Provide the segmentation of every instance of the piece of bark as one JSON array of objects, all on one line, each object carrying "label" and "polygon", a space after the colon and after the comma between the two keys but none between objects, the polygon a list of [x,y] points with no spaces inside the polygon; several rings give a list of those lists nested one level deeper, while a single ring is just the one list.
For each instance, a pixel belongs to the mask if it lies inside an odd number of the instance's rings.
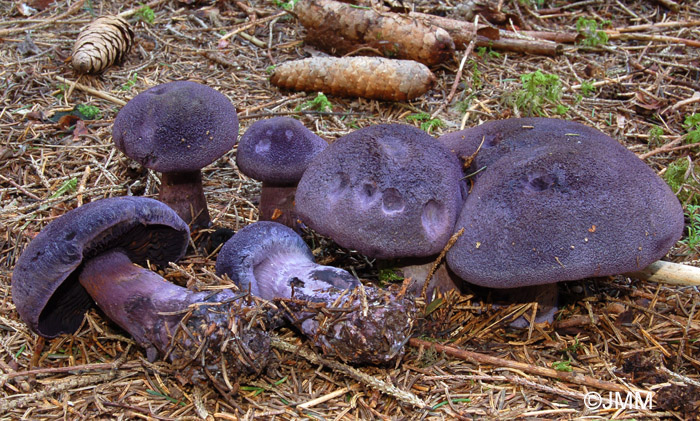
[{"label": "piece of bark", "polygon": [[508,38],[504,38],[492,40],[485,37],[477,36],[477,40],[476,45],[480,47],[488,47],[497,50],[516,52],[539,55],[554,56],[561,54],[563,51],[563,45],[553,42],[545,40],[535,40]]},{"label": "piece of bark", "polygon": [[295,14],[307,31],[306,42],[334,55],[345,55],[360,49],[374,50],[386,57],[418,61],[429,66],[436,65],[452,59],[454,50],[454,43],[447,31],[442,28],[424,23],[405,15],[388,12],[380,13],[368,8],[357,8],[347,4],[329,0],[299,0],[294,9]]},{"label": "piece of bark", "polygon": [[427,92],[434,85],[435,77],[425,65],[411,60],[397,60],[378,57],[346,57],[342,58],[326,57],[317,57],[283,63],[276,67],[271,78],[271,83],[279,87],[300,91],[315,91],[338,96],[355,97],[393,101],[403,101],[413,99]]}]

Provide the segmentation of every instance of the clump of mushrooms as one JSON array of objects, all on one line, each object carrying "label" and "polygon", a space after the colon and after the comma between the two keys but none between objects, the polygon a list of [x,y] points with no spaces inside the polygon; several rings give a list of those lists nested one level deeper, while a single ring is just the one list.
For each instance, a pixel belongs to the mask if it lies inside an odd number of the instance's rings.
[{"label": "clump of mushrooms", "polygon": [[117,114],[113,128],[113,141],[119,150],[145,167],[162,173],[159,199],[174,209],[180,217],[194,228],[208,227],[211,222],[203,190],[201,169],[210,164],[233,148],[238,135],[239,126],[235,107],[226,96],[212,88],[195,82],[185,81],[176,81],[155,86],[135,96]]},{"label": "clump of mushrooms", "polygon": [[414,301],[398,288],[385,290],[363,286],[354,276],[342,269],[316,264],[312,252],[300,236],[290,228],[275,222],[261,221],[247,226],[236,233],[221,249],[216,262],[217,275],[228,275],[241,289],[266,300],[282,302],[279,307],[286,317],[328,355],[333,355],[345,361],[356,363],[383,363],[391,360],[402,353],[403,347],[410,337],[415,317]]},{"label": "clump of mushrooms", "polygon": [[39,335],[49,338],[76,331],[81,323],[85,312],[96,304],[112,320],[132,335],[138,344],[145,348],[149,360],[154,361],[158,355],[165,356],[195,381],[209,378],[205,370],[215,377],[234,379],[240,375],[255,374],[267,365],[271,357],[265,319],[254,306],[231,290],[216,292],[194,292],[168,282],[158,274],[143,267],[148,262],[160,266],[176,261],[184,255],[189,239],[189,227],[172,209],[157,200],[140,197],[119,197],[99,200],[74,209],[51,222],[31,241],[17,261],[12,278],[12,297],[21,318]]},{"label": "clump of mushrooms", "polygon": [[236,163],[242,173],[263,182],[260,195],[259,218],[262,222],[272,220],[293,228],[298,228],[297,216],[294,207],[296,187],[304,172],[314,157],[329,145],[326,141],[309,130],[301,122],[289,117],[276,117],[259,121],[252,124],[242,136],[237,146]]}]

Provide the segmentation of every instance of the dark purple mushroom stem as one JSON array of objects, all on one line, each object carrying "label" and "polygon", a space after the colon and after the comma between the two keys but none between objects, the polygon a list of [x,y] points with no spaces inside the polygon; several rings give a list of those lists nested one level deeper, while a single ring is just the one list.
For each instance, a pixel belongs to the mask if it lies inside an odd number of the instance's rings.
[{"label": "dark purple mushroom stem", "polygon": [[415,317],[415,304],[411,297],[406,296],[405,291],[396,288],[384,289],[363,286],[356,278],[346,271],[338,268],[316,264],[309,248],[292,229],[275,222],[264,221],[252,224],[237,232],[222,248],[217,259],[216,270],[219,275],[226,274],[244,290],[249,290],[255,296],[278,303],[278,307],[290,322],[297,326],[309,339],[325,353],[353,363],[384,363],[401,354],[403,346],[410,337]]},{"label": "dark purple mushroom stem", "polygon": [[[126,254],[118,250],[111,250],[88,261],[79,276],[79,281],[108,317],[131,334],[138,344],[146,348],[149,360],[155,360],[158,354],[165,355],[178,367],[197,361],[189,374],[204,377],[200,371],[205,364],[207,370],[215,372],[226,369],[228,378],[235,378],[241,375],[257,374],[266,367],[270,359],[269,337],[258,325],[249,329],[247,317],[256,314],[243,298],[246,294],[238,294],[228,289],[216,293],[194,292],[170,283],[154,272],[133,264]],[[205,352],[204,365],[195,359],[198,352]],[[232,329],[235,324],[238,328]]]},{"label": "dark purple mushroom stem", "polygon": [[184,221],[188,221],[192,227],[208,227],[211,221],[203,189],[201,171],[193,171],[189,172],[163,172],[161,175],[161,185],[158,198],[161,201],[171,207]]},{"label": "dark purple mushroom stem", "polygon": [[277,185],[263,182],[260,195],[259,212],[259,219],[262,221],[272,221],[280,223],[289,227],[295,228],[299,226],[298,217],[295,211],[295,201],[296,185],[287,186],[281,185]]},{"label": "dark purple mushroom stem", "polygon": [[259,216],[260,221],[275,221],[299,231],[300,226],[295,208],[296,187],[303,173],[315,156],[329,145],[326,141],[309,130],[298,120],[288,117],[274,117],[254,122],[244,133],[238,144],[236,158],[237,165],[241,172],[252,178],[263,182],[260,195]]}]

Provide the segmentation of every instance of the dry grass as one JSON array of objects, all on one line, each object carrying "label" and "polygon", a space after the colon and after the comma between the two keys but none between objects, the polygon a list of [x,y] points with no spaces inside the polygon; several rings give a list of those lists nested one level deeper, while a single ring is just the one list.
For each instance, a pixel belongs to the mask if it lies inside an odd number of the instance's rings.
[{"label": "dry grass", "polygon": [[[531,325],[528,330],[507,327],[515,316],[532,313],[532,304],[495,309],[475,297],[451,295],[421,323],[418,335],[476,353],[467,360],[429,348],[409,346],[403,359],[388,367],[361,367],[354,372],[333,362],[316,360],[311,353],[277,349],[279,364],[225,397],[212,387],[187,385],[165,362],[147,363],[142,350],[97,311],[89,314],[78,333],[46,341],[34,335],[18,317],[11,299],[10,279],[15,260],[31,239],[50,221],[82,203],[125,194],[155,196],[159,178],[134,164],[112,147],[110,132],[119,104],[149,87],[171,80],[191,79],[219,89],[236,103],[244,130],[255,119],[292,111],[311,97],[300,93],[282,92],[269,85],[267,67],[314,52],[302,43],[304,29],[271,1],[218,2],[216,6],[189,7],[173,0],[151,2],[156,18],[152,25],[130,16],[138,41],[125,63],[98,77],[80,77],[79,82],[94,89],[91,94],[62,82],[79,79],[64,62],[80,28],[98,14],[138,9],[138,2],[57,2],[28,19],[18,14],[19,0],[0,4],[2,107],[0,113],[0,225],[3,231],[0,240],[0,417],[4,419],[329,419],[440,419],[473,418],[588,419],[694,419],[700,411],[700,292],[694,287],[668,287],[619,276],[561,284],[562,306],[553,325]],[[331,98],[334,114],[297,113],[303,124],[331,140],[358,127],[384,122],[405,122],[408,114],[435,112],[444,125],[435,134],[517,114],[508,100],[520,87],[520,76],[538,69],[560,76],[568,118],[592,125],[621,141],[660,174],[677,158],[697,156],[698,148],[683,146],[684,117],[700,111],[700,53],[682,41],[700,42],[700,9],[695,2],[685,2],[673,13],[651,1],[581,1],[548,15],[507,1],[505,6],[533,28],[571,33],[579,17],[609,19],[613,28],[676,21],[686,24],[645,27],[598,48],[567,45],[563,55],[552,57],[505,53],[489,58],[474,56],[481,86],[477,87],[472,63],[468,63],[453,103],[442,107],[455,79],[459,60],[435,69],[439,84],[432,91],[412,103],[387,103],[357,99]],[[235,230],[258,219],[255,206],[260,184],[238,173],[231,152],[204,170],[205,186],[214,224]],[[623,390],[628,386],[654,392],[653,409],[585,409],[584,393]],[[193,250],[178,266],[164,271],[170,281],[202,289],[219,281],[212,275],[215,255]],[[95,105],[102,115],[85,123],[86,131],[59,126],[49,118],[78,104]],[[376,277],[370,261],[330,246],[320,251],[326,259]],[[368,384],[378,380],[409,393],[429,406],[422,410]],[[669,260],[698,265],[700,255],[680,242],[669,254]],[[598,82],[593,96],[576,99],[583,81]],[[33,53],[22,55],[27,33],[36,47]],[[283,331],[286,341],[304,343],[293,331]],[[664,129],[661,140],[649,136],[654,124]],[[447,2],[416,2],[428,8],[446,6]],[[509,361],[501,365],[479,357],[496,356]],[[223,42],[223,33],[236,33]]]}]

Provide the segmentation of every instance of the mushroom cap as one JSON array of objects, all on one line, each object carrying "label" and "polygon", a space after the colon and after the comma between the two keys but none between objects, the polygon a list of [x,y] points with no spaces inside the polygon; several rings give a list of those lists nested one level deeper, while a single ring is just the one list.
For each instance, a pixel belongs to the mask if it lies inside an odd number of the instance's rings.
[{"label": "mushroom cap", "polygon": [[323,235],[329,236],[343,247],[355,249],[368,256],[379,258],[416,257],[435,254],[443,248],[451,235],[459,211],[466,196],[459,159],[431,136],[415,127],[399,124],[384,124],[359,129],[338,139],[316,157],[308,167],[297,187],[296,208],[301,220]]},{"label": "mushroom cap", "polygon": [[239,126],[235,107],[226,96],[210,87],[195,82],[185,81],[176,81],[155,86],[135,96],[117,114],[113,127],[113,139],[116,147],[125,154],[147,168],[160,172],[187,172],[198,171],[211,163],[233,148],[238,135]]},{"label": "mushroom cap", "polygon": [[219,276],[226,274],[244,291],[249,289],[253,295],[270,300],[277,298],[292,298],[291,284],[295,279],[299,281],[299,292],[307,295],[311,300],[317,294],[313,291],[333,287],[343,290],[358,285],[359,281],[347,272],[341,269],[316,264],[310,248],[294,230],[282,224],[270,221],[260,221],[249,225],[240,230],[223,245],[216,260],[216,272]]},{"label": "mushroom cap", "polygon": [[254,122],[241,137],[237,148],[236,161],[239,168],[245,175],[264,182],[277,185],[292,185],[297,183],[313,158],[329,145],[326,141],[309,130],[301,122],[289,117],[276,117]]},{"label": "mushroom cap", "polygon": [[183,256],[188,245],[189,227],[166,205],[154,199],[130,196],[109,198],[92,202],[72,210],[51,222],[31,241],[17,261],[12,275],[12,297],[20,316],[35,332],[45,337],[54,337],[60,334],[74,332],[82,322],[84,313],[95,304],[79,282],[78,278],[82,262],[110,249],[121,248],[134,263],[145,265],[147,261],[158,265],[177,260]]},{"label": "mushroom cap", "polygon": [[596,129],[577,122],[560,119],[537,117],[529,118],[514,118],[491,121],[459,131],[446,133],[438,138],[441,143],[463,160],[478,152],[465,172],[470,174],[488,166],[508,153],[520,150],[553,143],[559,143],[582,139],[591,145],[598,144],[604,147],[610,143],[611,139]]},{"label": "mushroom cap", "polygon": [[[515,146],[499,158],[490,157],[475,165],[487,165],[486,170],[481,173],[464,205],[454,230],[466,229],[446,256],[449,267],[465,281],[488,287],[507,288],[610,275],[638,270],[662,257],[681,236],[684,223],[682,206],[664,181],[630,151],[613,139],[594,129],[570,122],[539,120],[533,129],[518,132],[512,137],[503,137],[497,144]],[[533,136],[542,133],[542,141],[538,143]],[[529,141],[530,147],[517,147]]]}]

